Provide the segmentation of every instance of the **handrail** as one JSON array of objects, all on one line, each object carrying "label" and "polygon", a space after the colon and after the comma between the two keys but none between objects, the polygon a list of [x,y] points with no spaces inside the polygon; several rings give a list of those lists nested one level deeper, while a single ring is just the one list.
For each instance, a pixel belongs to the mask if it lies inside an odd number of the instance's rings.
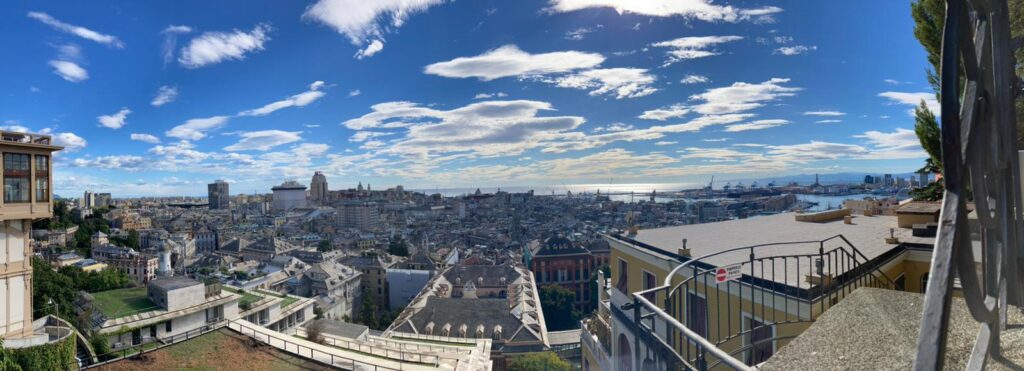
[{"label": "handrail", "polygon": [[[653,313],[678,329],[688,338],[697,343],[704,349],[731,367],[738,370],[748,370],[753,371],[755,368],[750,367],[731,356],[726,352],[716,346],[709,341],[687,327],[673,317],[662,311],[655,311]],[[634,299],[648,306],[654,307],[655,306],[638,292],[632,294]],[[639,310],[638,307],[633,310]]]},{"label": "handrail", "polygon": [[[822,303],[818,315],[860,286],[894,287],[896,283],[881,270],[881,265],[888,261],[883,255],[870,260],[841,234],[817,241],[774,242],[728,249],[687,260],[673,268],[660,286],[632,293],[633,302],[623,306],[622,310],[632,310],[639,343],[641,332],[652,342],[648,346],[660,346],[663,361],[680,364],[688,368],[707,369],[708,354],[718,359],[715,364],[724,364],[737,369],[751,369],[741,360],[733,357],[719,346],[739,337],[752,336],[767,327],[791,324],[814,322],[816,303]],[[749,259],[740,260],[742,275],[737,281],[739,289],[734,289],[732,283],[722,287],[708,280],[719,267],[705,262],[709,258],[735,252],[749,252]],[[733,309],[726,309],[732,299],[721,300],[722,296],[730,297],[735,294],[740,298],[737,310],[749,314],[752,322],[741,319],[739,327],[733,326],[732,320],[709,321],[707,314],[713,302],[718,305],[718,310],[733,313]],[[756,251],[761,248],[786,245],[811,245],[814,251],[776,255],[768,253],[758,257]],[[810,274],[818,270],[818,281],[808,281],[809,288],[801,288],[801,266]],[[755,345],[781,339],[772,332],[767,339],[748,339]],[[692,273],[674,285],[671,279],[688,268],[692,269]],[[693,305],[703,306],[705,315],[691,319]],[[653,304],[659,291],[665,291],[663,306]],[[825,243],[834,240],[841,240],[838,246],[825,251]],[[657,320],[663,320],[666,327],[665,333],[660,334],[654,328],[659,325]],[[690,327],[693,320],[699,320],[698,327]],[[695,358],[690,358],[691,350],[695,350]],[[688,293],[694,293],[698,297],[691,298]],[[643,324],[645,320],[651,320],[650,325]],[[803,308],[810,306],[805,315]],[[760,294],[760,305],[756,299]]]}]

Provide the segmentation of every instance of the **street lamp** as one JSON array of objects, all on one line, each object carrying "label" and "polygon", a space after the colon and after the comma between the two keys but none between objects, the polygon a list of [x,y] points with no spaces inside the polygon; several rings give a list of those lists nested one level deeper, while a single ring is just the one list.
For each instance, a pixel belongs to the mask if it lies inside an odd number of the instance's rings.
[{"label": "street lamp", "polygon": [[[57,313],[59,314],[59,304],[52,300],[52,298],[48,298],[48,304],[54,306]],[[57,329],[58,329],[57,333],[57,337],[59,338],[61,334],[60,333],[60,328],[61,330],[59,316],[56,316],[57,320]]]}]

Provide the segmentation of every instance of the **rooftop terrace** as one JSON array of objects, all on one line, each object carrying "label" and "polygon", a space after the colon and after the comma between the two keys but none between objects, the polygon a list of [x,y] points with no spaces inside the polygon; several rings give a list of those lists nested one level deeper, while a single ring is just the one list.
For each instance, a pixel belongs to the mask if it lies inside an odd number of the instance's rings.
[{"label": "rooftop terrace", "polygon": [[118,318],[137,313],[158,309],[161,308],[147,298],[147,287],[136,287],[92,293],[94,300],[94,304],[99,311],[106,317],[111,319]]}]

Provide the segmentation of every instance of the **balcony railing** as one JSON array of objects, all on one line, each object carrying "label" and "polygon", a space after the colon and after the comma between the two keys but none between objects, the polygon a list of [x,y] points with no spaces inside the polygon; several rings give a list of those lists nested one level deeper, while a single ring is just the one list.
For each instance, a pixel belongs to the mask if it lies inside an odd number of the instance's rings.
[{"label": "balcony railing", "polygon": [[595,367],[602,370],[607,370],[611,369],[611,358],[610,354],[611,346],[611,328],[607,320],[600,313],[597,313],[585,319],[581,320],[581,343],[583,347],[586,347],[595,358],[598,363]]},{"label": "balcony railing", "polygon": [[42,134],[27,133],[23,132],[0,131],[0,141],[5,142],[25,143],[29,144],[50,145],[52,144],[51,136]]},{"label": "balcony railing", "polygon": [[[774,352],[776,342],[791,339],[797,331],[776,331],[781,327],[808,326],[823,312],[859,287],[895,288],[895,283],[878,267],[891,256],[883,255],[871,261],[858,250],[841,234],[824,240],[765,244],[725,250],[686,261],[678,266],[666,277],[662,286],[632,293],[632,303],[627,303],[622,309],[632,313],[636,331],[634,360],[639,368],[704,370],[720,366],[745,370],[763,361]],[[710,258],[732,256],[747,254],[745,259],[730,265],[734,270],[738,267],[741,275],[717,281],[720,268],[708,262]],[[801,254],[777,255],[777,251],[807,251]],[[644,344],[647,351],[641,355],[639,344]],[[673,277],[685,277],[673,284]]]}]

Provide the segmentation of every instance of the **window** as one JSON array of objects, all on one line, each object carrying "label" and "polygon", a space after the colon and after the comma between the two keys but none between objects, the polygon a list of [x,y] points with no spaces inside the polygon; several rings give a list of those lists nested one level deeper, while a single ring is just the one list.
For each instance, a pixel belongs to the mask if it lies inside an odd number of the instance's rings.
[{"label": "window", "polygon": [[900,276],[896,278],[894,282],[895,286],[895,290],[901,291],[905,291],[906,283],[906,279],[905,274],[900,274]]},{"label": "window", "polygon": [[10,203],[30,202],[30,172],[29,155],[25,154],[4,153],[4,169],[3,173],[4,179],[4,203]]},{"label": "window", "polygon": [[618,269],[618,277],[615,288],[624,294],[628,294],[628,263],[624,260],[620,259]]},{"label": "window", "polygon": [[921,293],[925,293],[926,291],[929,278],[929,273],[925,272],[921,277],[920,281],[920,291]]},{"label": "window", "polygon": [[170,333],[172,330],[172,322],[173,321],[169,320],[165,322],[165,332]]},{"label": "window", "polygon": [[746,345],[750,345],[750,349],[744,353],[748,365],[755,365],[766,361],[774,354],[775,346],[774,342],[775,332],[774,325],[767,325],[760,320],[744,313],[744,330],[749,331],[746,337]]},{"label": "window", "polygon": [[[643,270],[643,285],[642,289],[645,291],[652,288],[656,287],[656,276],[649,272]],[[656,297],[656,292],[644,293],[644,297],[650,301],[654,302]]]},{"label": "window", "polygon": [[705,298],[694,292],[687,292],[687,327],[694,331],[702,337],[707,338],[707,303]]},{"label": "window", "polygon": [[35,161],[35,202],[49,201],[50,188],[49,177],[49,156],[44,156],[38,155],[34,157]]},{"label": "window", "polygon": [[150,337],[155,338],[157,337],[157,329],[156,325],[152,325],[154,326],[150,326]]}]

